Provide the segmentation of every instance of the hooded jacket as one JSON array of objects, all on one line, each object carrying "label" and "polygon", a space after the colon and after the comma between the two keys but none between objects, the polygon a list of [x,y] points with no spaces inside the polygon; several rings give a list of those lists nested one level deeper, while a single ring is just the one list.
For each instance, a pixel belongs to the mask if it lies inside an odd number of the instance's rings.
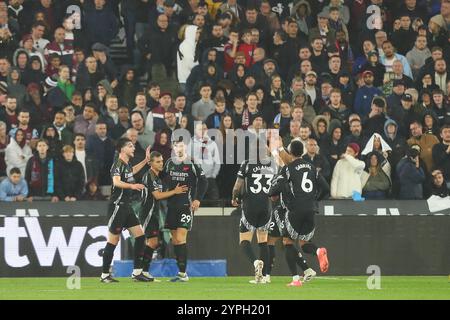
[{"label": "hooded jacket", "polygon": [[304,115],[303,119],[310,124],[313,122],[317,114],[316,113],[314,109],[310,103],[310,99],[307,93],[304,89],[301,89],[294,91],[292,97],[292,105],[296,105],[294,103],[296,99],[299,95],[303,95],[305,100],[305,102],[303,106]]},{"label": "hooded jacket", "polygon": [[[311,24],[311,8],[309,2],[305,0],[301,0],[294,5],[291,10],[291,16],[295,18],[297,22],[298,27],[300,31],[307,35],[309,34],[309,27]],[[306,16],[303,18],[298,15],[297,12],[298,8],[303,4],[306,8]]]},{"label": "hooded jacket", "polygon": [[177,69],[178,79],[180,83],[186,83],[187,79],[189,76],[193,67],[199,64],[198,63],[195,58],[196,44],[197,46],[196,35],[198,27],[193,25],[187,25],[185,32],[185,37],[184,41],[180,45],[177,54]]},{"label": "hooded jacket", "polygon": [[[21,83],[21,73],[19,68],[15,67],[11,67],[7,78],[8,90],[8,94],[12,95],[13,96],[17,99],[17,107],[22,109],[25,105],[26,100],[27,96],[26,87],[22,84]],[[13,81],[11,77],[12,71],[16,71],[20,74],[18,78],[17,83],[13,83]]]},{"label": "hooded jacket", "polygon": [[418,199],[423,199],[423,184],[426,179],[425,173],[422,167],[417,168],[415,164],[409,157],[404,157],[398,164],[396,169],[397,173],[398,180],[400,183],[400,190],[399,199],[407,199],[411,200]]},{"label": "hooded jacket", "polygon": [[[396,165],[404,155],[406,151],[407,146],[406,141],[402,136],[398,134],[399,127],[395,120],[391,119],[387,119],[384,125],[384,133],[383,138],[386,143],[391,147],[392,151],[388,158],[389,162],[392,164],[392,168],[395,168]],[[396,128],[393,138],[388,135],[387,129],[390,124],[394,125]]]},{"label": "hooded jacket", "polygon": [[[138,79],[136,72],[131,66],[125,66],[123,69],[122,75],[116,90],[120,105],[121,106],[125,106],[131,109],[134,105],[136,95],[139,90],[139,86]],[[135,71],[135,75],[133,80],[131,81],[126,80],[126,74],[131,70]]]},{"label": "hooded jacket", "polygon": [[[31,83],[35,83],[39,84],[43,83],[45,79],[45,75],[42,70],[42,65],[43,67],[42,60],[38,57],[40,56],[31,56],[28,62],[27,68],[26,69],[23,73],[22,78],[22,83],[26,86]],[[39,61],[41,64],[41,69],[39,70],[33,70],[31,66],[32,62],[34,61]]]}]

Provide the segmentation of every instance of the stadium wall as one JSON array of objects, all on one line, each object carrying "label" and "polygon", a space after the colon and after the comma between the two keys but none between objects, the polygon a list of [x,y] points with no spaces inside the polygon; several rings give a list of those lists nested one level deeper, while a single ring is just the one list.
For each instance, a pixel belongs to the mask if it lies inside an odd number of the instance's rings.
[{"label": "stadium wall", "polygon": [[[450,216],[323,216],[319,215],[316,220],[317,224],[315,242],[328,248],[330,263],[329,275],[365,275],[368,266],[375,265],[380,266],[382,275],[448,275],[450,271]],[[101,270],[101,251],[105,244],[107,230],[105,217],[0,217],[0,277],[68,276],[67,267],[75,265],[80,266],[81,276],[97,276]],[[189,236],[189,258],[194,259],[226,259],[228,275],[251,275],[253,269],[238,248],[238,233],[239,215],[216,217],[196,217],[193,229]],[[279,243],[273,275],[289,275],[284,259],[284,253]],[[129,243],[124,232],[119,251],[117,249],[115,259],[129,259]],[[315,258],[306,256],[313,268],[319,269]]]}]

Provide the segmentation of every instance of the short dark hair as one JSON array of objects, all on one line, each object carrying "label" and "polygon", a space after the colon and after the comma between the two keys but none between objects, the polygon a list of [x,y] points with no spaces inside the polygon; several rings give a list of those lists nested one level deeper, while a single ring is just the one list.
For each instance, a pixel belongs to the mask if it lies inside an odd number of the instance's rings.
[{"label": "short dark hair", "polygon": [[162,154],[160,152],[156,151],[152,151],[150,154],[150,162],[154,162],[152,161],[156,158],[162,157]]},{"label": "short dark hair", "polygon": [[21,172],[19,168],[15,167],[13,167],[9,172],[10,175],[17,174],[21,174]]},{"label": "short dark hair", "polygon": [[47,29],[46,25],[42,22],[40,21],[36,21],[34,24],[33,22],[32,29],[40,26],[45,27],[43,28]]},{"label": "short dark hair", "polygon": [[152,81],[148,84],[147,89],[148,90],[150,90],[152,88],[160,87],[160,84],[159,83],[155,81]]},{"label": "short dark hair", "polygon": [[85,134],[81,133],[76,133],[74,136],[74,142],[77,137],[81,137],[85,139],[86,141],[86,137]]},{"label": "short dark hair", "polygon": [[443,125],[440,129],[440,133],[442,133],[444,129],[450,129],[450,123],[447,123]]},{"label": "short dark hair", "polygon": [[295,157],[300,157],[303,155],[303,151],[304,147],[302,142],[297,140],[295,140],[291,142],[290,147],[290,153]]},{"label": "short dark hair", "polygon": [[130,115],[130,119],[133,115],[134,114],[139,114],[143,120],[144,118],[144,116],[141,111],[137,110],[133,111],[132,111]]},{"label": "short dark hair", "polygon": [[199,88],[199,92],[200,91],[205,87],[208,87],[212,89],[212,86],[208,83],[202,83]]},{"label": "short dark hair", "polygon": [[121,138],[117,141],[117,151],[120,152],[121,152],[122,148],[126,146],[129,142],[133,142],[131,140],[125,137]]},{"label": "short dark hair", "polygon": [[87,102],[84,106],[85,109],[87,107],[92,108],[96,111],[97,111],[97,107],[95,103],[93,102]]},{"label": "short dark hair", "polygon": [[66,116],[66,113],[64,111],[60,110],[59,110],[55,112],[55,116],[57,114],[61,114],[65,116]]}]

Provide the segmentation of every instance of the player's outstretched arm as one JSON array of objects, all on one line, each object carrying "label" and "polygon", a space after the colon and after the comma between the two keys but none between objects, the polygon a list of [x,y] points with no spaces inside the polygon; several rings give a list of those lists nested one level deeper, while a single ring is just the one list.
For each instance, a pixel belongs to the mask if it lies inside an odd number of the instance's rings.
[{"label": "player's outstretched arm", "polygon": [[134,190],[141,191],[146,187],[142,184],[133,184],[121,181],[120,176],[113,176],[113,186],[122,189],[129,189]]},{"label": "player's outstretched arm", "polygon": [[184,193],[188,192],[189,189],[188,186],[184,185],[177,184],[177,186],[173,189],[169,191],[162,192],[158,191],[153,191],[152,194],[156,200],[161,200],[169,198],[175,195]]}]

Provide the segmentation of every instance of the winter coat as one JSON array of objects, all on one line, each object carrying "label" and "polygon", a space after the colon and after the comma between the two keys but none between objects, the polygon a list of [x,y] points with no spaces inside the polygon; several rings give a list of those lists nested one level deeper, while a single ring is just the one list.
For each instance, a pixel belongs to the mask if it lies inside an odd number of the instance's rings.
[{"label": "winter coat", "polygon": [[5,153],[5,161],[7,166],[6,171],[9,175],[10,170],[15,167],[19,168],[21,172],[22,176],[24,176],[27,163],[28,159],[32,157],[32,151],[28,144],[25,144],[23,148],[21,148],[15,139],[11,139],[10,142],[6,148]]},{"label": "winter coat", "polygon": [[382,93],[378,88],[374,87],[369,87],[365,85],[363,86],[357,90],[353,109],[358,115],[362,118],[366,116],[370,113],[372,100],[373,100],[374,96],[378,96],[382,95]]},{"label": "winter coat", "polygon": [[421,167],[417,168],[414,162],[409,158],[405,156],[398,164],[396,170],[398,179],[400,183],[400,191],[399,198],[403,200],[409,199],[410,200],[419,199],[423,199],[423,184],[425,181],[425,172]]},{"label": "winter coat", "polygon": [[437,137],[433,135],[429,134],[422,134],[419,139],[412,137],[406,141],[409,146],[416,144],[420,146],[421,150],[420,154],[420,158],[425,162],[427,170],[429,173],[434,168],[434,164],[432,154],[432,150],[434,145],[439,144],[439,141]]},{"label": "winter coat", "polygon": [[86,34],[88,40],[91,45],[97,42],[109,46],[110,42],[117,35],[118,31],[118,22],[114,14],[110,9],[106,8],[99,10],[94,8],[85,11],[84,22],[85,28],[83,29]]},{"label": "winter coat", "polygon": [[331,197],[336,199],[339,198],[351,198],[354,191],[361,193],[362,191],[362,185],[361,176],[365,166],[364,162],[353,157],[347,154],[345,154],[343,159],[339,160],[336,165],[333,172],[331,183]]},{"label": "winter coat", "polygon": [[186,83],[187,80],[191,72],[192,68],[199,64],[196,60],[195,54],[197,42],[196,39],[196,35],[198,27],[193,25],[187,25],[185,32],[185,39],[180,45],[177,54],[177,69],[178,79],[180,83]]},{"label": "winter coat", "polygon": [[74,158],[71,162],[66,161],[65,159],[58,161],[56,165],[55,180],[55,186],[56,194],[60,200],[64,200],[67,196],[71,197],[75,197],[79,201],[81,199],[84,188],[85,180],[85,175],[84,170],[81,163]]}]

